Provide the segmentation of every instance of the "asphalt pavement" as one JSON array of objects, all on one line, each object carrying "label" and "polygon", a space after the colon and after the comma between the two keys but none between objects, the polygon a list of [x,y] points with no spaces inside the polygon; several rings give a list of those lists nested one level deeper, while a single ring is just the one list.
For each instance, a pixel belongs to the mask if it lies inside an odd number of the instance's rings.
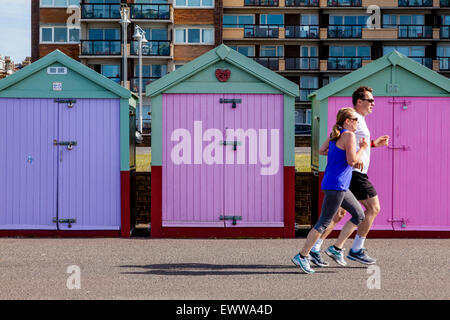
[{"label": "asphalt pavement", "polygon": [[[0,238],[0,299],[149,299],[240,300],[244,299],[273,300],[328,299],[338,300],[365,299],[369,300],[388,299],[448,299],[450,295],[449,269],[450,255],[448,239],[371,239],[365,240],[369,255],[378,259],[377,265],[368,268],[351,260],[346,268],[339,266],[326,257],[330,264],[328,268],[316,268],[316,273],[312,275],[303,274],[290,260],[304,243],[304,238],[288,239],[149,239],[143,238],[121,239],[112,238],[74,239]],[[322,249],[333,243],[334,239],[327,239]],[[352,245],[349,239],[347,248]]]}]

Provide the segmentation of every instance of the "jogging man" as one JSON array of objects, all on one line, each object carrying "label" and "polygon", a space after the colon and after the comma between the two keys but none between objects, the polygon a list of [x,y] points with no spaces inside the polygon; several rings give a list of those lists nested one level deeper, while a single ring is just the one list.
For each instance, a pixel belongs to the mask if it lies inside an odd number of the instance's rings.
[{"label": "jogging man", "polygon": [[[370,140],[370,132],[365,121],[365,117],[373,112],[374,103],[373,90],[365,86],[361,86],[352,94],[352,102],[358,118],[358,127],[355,133],[357,142],[363,137],[367,141],[371,141],[371,147],[366,149],[362,154],[360,162],[354,167],[350,186],[350,190],[359,201],[366,209],[365,214],[365,218],[358,227],[357,232],[352,247],[347,256],[348,259],[369,265],[376,263],[376,260],[368,256],[364,247],[364,243],[374,220],[380,211],[380,204],[377,192],[367,176],[367,172],[369,168],[371,148],[377,147],[388,146],[390,136],[386,135],[381,136],[374,140]],[[324,239],[330,234],[334,227],[345,215],[345,209],[339,208],[331,223],[315,244],[310,253],[311,261],[317,265],[322,267],[330,265],[321,258],[320,249]],[[327,255],[334,259],[338,264],[343,265],[347,264],[344,259],[344,250],[334,246],[330,246],[326,251]]]}]

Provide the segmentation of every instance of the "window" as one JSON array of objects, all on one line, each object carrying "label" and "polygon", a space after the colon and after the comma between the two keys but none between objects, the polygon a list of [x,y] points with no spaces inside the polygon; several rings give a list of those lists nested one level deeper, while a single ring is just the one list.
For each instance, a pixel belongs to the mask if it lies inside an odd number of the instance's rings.
[{"label": "window", "polygon": [[[144,77],[148,77],[159,78],[163,76],[167,73],[167,65],[143,65],[142,68],[142,76]],[[139,67],[137,64],[135,67],[135,76],[139,78]]]},{"label": "window", "polygon": [[120,29],[90,29],[88,30],[89,40],[119,40],[121,39],[120,34]]},{"label": "window", "polygon": [[365,58],[369,60],[371,56],[370,51],[370,47],[368,46],[330,46],[329,52],[331,57],[361,57]]},{"label": "window", "polygon": [[303,14],[301,15],[300,24],[303,25],[318,25],[318,15],[309,15]]},{"label": "window", "polygon": [[80,29],[76,28],[58,27],[41,27],[41,43],[78,43],[80,38]]},{"label": "window", "polygon": [[355,25],[366,26],[367,24],[367,16],[330,16],[329,19],[330,25]]},{"label": "window", "polygon": [[234,28],[238,27],[243,28],[245,24],[248,24],[253,25],[254,23],[254,16],[252,15],[224,15],[223,18],[223,27],[226,28]]},{"label": "window", "polygon": [[60,7],[79,6],[81,0],[41,0],[40,3],[41,7]]},{"label": "window", "polygon": [[260,24],[266,24],[283,25],[284,23],[284,15],[282,14],[261,14],[260,17]]},{"label": "window", "polygon": [[383,55],[389,54],[395,50],[396,50],[402,54],[409,57],[424,57],[425,55],[425,47],[423,46],[384,46],[383,49]]},{"label": "window", "polygon": [[229,47],[248,57],[254,57],[254,50],[255,52],[254,46],[232,46],[230,45]]},{"label": "window", "polygon": [[214,29],[210,28],[181,28],[179,29],[175,29],[175,44],[214,44]]},{"label": "window", "polygon": [[386,27],[395,27],[398,25],[422,25],[422,27],[425,23],[425,20],[424,15],[400,15],[384,14],[383,17],[383,26]]},{"label": "window", "polygon": [[145,32],[145,36],[147,40],[168,40],[168,33],[167,29],[143,29]]},{"label": "window", "polygon": [[303,101],[308,101],[308,96],[313,92],[318,89],[318,77],[312,76],[302,76],[300,79],[300,100]]},{"label": "window", "polygon": [[261,46],[260,49],[260,56],[263,57],[282,57],[283,55],[283,46]]},{"label": "window", "polygon": [[175,0],[175,4],[174,7],[183,7],[192,8],[205,7],[212,8],[214,7],[214,3],[213,0]]}]

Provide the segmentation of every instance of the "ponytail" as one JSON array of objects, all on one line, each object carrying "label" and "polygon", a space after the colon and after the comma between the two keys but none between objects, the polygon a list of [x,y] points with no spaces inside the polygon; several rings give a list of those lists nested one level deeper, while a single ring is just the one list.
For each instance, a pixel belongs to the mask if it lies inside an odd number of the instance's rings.
[{"label": "ponytail", "polygon": [[346,119],[351,117],[354,116],[355,112],[353,108],[352,108],[346,107],[348,108],[343,108],[338,111],[337,116],[336,123],[333,127],[330,134],[330,141],[336,141],[340,138],[341,134],[341,130],[343,129],[343,125]]},{"label": "ponytail", "polygon": [[338,124],[335,124],[332,129],[330,135],[330,141],[336,141],[340,138],[341,132],[342,127]]}]

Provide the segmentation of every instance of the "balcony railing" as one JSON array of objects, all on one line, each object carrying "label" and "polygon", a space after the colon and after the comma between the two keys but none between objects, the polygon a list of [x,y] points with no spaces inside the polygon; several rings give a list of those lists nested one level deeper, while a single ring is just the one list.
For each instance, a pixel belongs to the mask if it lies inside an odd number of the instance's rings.
[{"label": "balcony railing", "polygon": [[398,25],[398,38],[401,39],[422,39],[420,38],[430,39],[433,37],[433,33],[432,26],[407,25]]},{"label": "balcony railing", "polygon": [[130,12],[131,19],[143,19],[164,20],[170,20],[170,7],[168,3],[162,4],[153,4],[147,3],[149,4],[130,4]]},{"label": "balcony railing", "polygon": [[[134,92],[138,92],[139,90],[139,77],[131,77],[130,79],[129,77],[130,83],[130,90]],[[153,81],[154,81],[160,78],[161,77],[142,77],[143,91],[145,91],[145,87]]]},{"label": "balcony railing", "polygon": [[362,61],[365,60],[370,60],[370,58],[368,57],[329,57],[328,60],[328,70],[354,70],[362,67]]},{"label": "balcony railing", "polygon": [[329,25],[328,28],[328,38],[361,38],[362,36],[362,30],[363,26],[359,25]]},{"label": "balcony railing", "polygon": [[286,58],[285,59],[285,70],[318,70],[319,68],[319,58],[317,57],[288,57]]},{"label": "balcony railing", "polygon": [[450,7],[450,0],[440,0],[440,7]]},{"label": "balcony railing", "polygon": [[119,84],[120,84],[121,80],[121,77],[117,76],[115,77],[106,77],[113,81]]},{"label": "balcony railing", "polygon": [[121,40],[81,40],[81,55],[104,55],[108,56],[115,55],[121,55]]},{"label": "balcony railing", "polygon": [[279,0],[245,0],[244,2],[244,6],[252,6],[269,7],[278,7],[279,5]]},{"label": "balcony railing", "polygon": [[314,39],[319,38],[319,26],[317,25],[304,25],[300,26],[296,25],[298,26],[285,26],[285,37],[288,38],[303,38]]},{"label": "balcony railing", "polygon": [[433,0],[399,0],[398,2],[398,6],[401,7],[432,7],[433,5]]},{"label": "balcony railing", "polygon": [[244,38],[278,38],[279,36],[279,25],[244,25]]},{"label": "balcony railing", "polygon": [[255,61],[259,63],[268,69],[276,71],[279,70],[279,61],[280,57],[272,56],[274,57],[252,57]]},{"label": "balcony railing", "polygon": [[84,19],[120,19],[120,4],[114,3],[116,4],[105,4],[80,4],[81,10],[81,18]]},{"label": "balcony railing", "polygon": [[[143,46],[142,51],[142,55],[145,56],[170,56],[170,41],[168,40],[150,40],[144,45]],[[134,41],[132,42],[131,43],[131,55],[138,55],[138,41]]]},{"label": "balcony railing", "polygon": [[286,0],[285,2],[285,6],[288,7],[319,7],[319,0]]},{"label": "balcony railing", "polygon": [[437,59],[440,63],[440,70],[444,70],[449,71],[450,69],[450,57],[439,57],[438,55]]},{"label": "balcony railing", "polygon": [[433,65],[432,58],[423,57],[413,56],[407,56],[411,59],[431,69],[432,69],[432,63]]},{"label": "balcony railing", "polygon": [[328,7],[362,7],[362,0],[328,0]]},{"label": "balcony railing", "polygon": [[306,101],[311,101],[308,98],[309,95],[315,91],[316,91],[320,88],[300,88],[300,94],[297,101],[303,102]]},{"label": "balcony railing", "polygon": [[440,38],[445,39],[450,39],[450,26],[448,25],[444,25],[440,27]]}]

